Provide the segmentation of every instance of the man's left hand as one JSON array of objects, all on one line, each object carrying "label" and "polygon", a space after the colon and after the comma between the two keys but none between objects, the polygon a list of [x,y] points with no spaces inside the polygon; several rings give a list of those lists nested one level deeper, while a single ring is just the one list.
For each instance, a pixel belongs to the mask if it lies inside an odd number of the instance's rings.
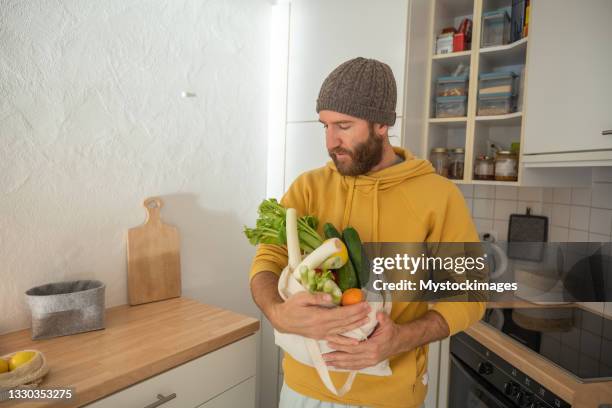
[{"label": "man's left hand", "polygon": [[388,358],[405,350],[406,344],[402,344],[400,340],[400,333],[401,327],[390,319],[390,318],[385,312],[377,312],[377,318],[378,324],[376,328],[369,338],[361,342],[357,340],[340,335],[333,335],[326,337],[329,347],[337,351],[323,354],[323,357],[327,365],[342,369],[357,370],[372,366]]}]

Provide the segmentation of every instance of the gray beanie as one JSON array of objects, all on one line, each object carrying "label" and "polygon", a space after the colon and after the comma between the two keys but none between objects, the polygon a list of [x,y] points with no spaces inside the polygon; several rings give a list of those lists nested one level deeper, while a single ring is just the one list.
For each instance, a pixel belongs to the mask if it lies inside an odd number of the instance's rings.
[{"label": "gray beanie", "polygon": [[376,60],[357,57],[341,64],[324,80],[317,100],[316,111],[329,110],[353,116],[373,122],[392,126],[397,118],[395,110],[397,97],[396,84],[391,68],[386,64]]}]

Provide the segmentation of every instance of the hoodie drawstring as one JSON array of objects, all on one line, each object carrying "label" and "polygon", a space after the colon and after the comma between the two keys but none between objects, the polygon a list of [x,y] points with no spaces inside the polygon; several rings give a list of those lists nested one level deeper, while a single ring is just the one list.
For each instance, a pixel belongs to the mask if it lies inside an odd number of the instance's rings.
[{"label": "hoodie drawstring", "polygon": [[378,242],[378,238],[379,208],[378,209],[379,203],[379,189],[380,179],[377,179],[374,186],[373,210],[372,213],[372,242]]},{"label": "hoodie drawstring", "polygon": [[341,229],[342,230],[348,226],[348,224],[352,207],[354,190],[355,189],[356,177],[351,177],[350,179],[349,188],[345,205]]},{"label": "hoodie drawstring", "polygon": [[[379,193],[380,179],[376,179],[374,184],[373,191],[374,195],[373,200],[373,205],[371,223],[372,227],[371,242],[378,242],[379,234]],[[351,176],[344,211],[341,228],[342,229],[346,228],[348,225],[352,208],[356,179],[357,178]]]}]

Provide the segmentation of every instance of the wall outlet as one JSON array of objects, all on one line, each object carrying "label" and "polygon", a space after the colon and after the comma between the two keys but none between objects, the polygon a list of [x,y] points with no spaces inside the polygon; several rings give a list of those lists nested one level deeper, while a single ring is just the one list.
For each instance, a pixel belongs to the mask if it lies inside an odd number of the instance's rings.
[{"label": "wall outlet", "polygon": [[498,238],[497,231],[485,231],[479,233],[479,237],[481,241],[496,242],[497,242]]}]

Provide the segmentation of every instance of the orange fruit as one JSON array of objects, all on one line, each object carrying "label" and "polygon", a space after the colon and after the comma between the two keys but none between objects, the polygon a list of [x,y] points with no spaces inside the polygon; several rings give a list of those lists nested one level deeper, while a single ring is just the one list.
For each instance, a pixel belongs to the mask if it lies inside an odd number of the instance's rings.
[{"label": "orange fruit", "polygon": [[341,303],[343,306],[356,304],[364,300],[364,295],[362,291],[358,288],[349,288],[342,293]]}]

